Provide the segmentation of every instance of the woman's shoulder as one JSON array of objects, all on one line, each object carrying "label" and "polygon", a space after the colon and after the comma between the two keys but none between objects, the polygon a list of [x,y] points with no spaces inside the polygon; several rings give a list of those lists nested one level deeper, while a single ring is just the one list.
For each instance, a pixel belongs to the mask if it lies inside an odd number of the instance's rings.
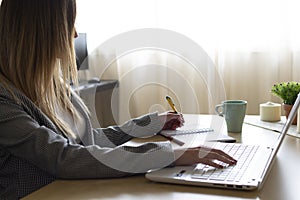
[{"label": "woman's shoulder", "polygon": [[28,98],[23,93],[13,86],[0,83],[0,109],[1,114],[5,114],[5,112],[10,112],[29,111],[31,112],[37,109],[34,103]]},{"label": "woman's shoulder", "polygon": [[9,85],[4,84],[6,85],[2,84],[4,83],[0,83],[0,101],[13,101],[14,99],[15,90],[16,90],[15,88]]},{"label": "woman's shoulder", "polygon": [[20,91],[14,87],[10,88],[4,87],[0,82],[0,123],[5,121],[12,120],[19,118],[26,119],[30,118],[36,121],[38,124],[47,126],[49,128],[58,132],[56,128],[49,118],[25,95]]},{"label": "woman's shoulder", "polygon": [[18,104],[23,104],[21,103],[27,102],[27,103],[31,102],[24,93],[13,85],[4,83],[6,84],[0,82],[0,101],[5,101],[14,102]]}]

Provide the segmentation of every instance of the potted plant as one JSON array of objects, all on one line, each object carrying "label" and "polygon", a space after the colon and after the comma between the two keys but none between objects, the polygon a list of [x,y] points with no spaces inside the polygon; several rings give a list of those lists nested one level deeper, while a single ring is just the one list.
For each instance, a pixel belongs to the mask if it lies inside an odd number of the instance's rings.
[{"label": "potted plant", "polygon": [[[291,81],[289,82],[283,82],[276,84],[273,85],[271,90],[272,94],[282,99],[283,103],[283,109],[285,112],[286,117],[288,117],[290,111],[294,103],[295,102],[300,91],[300,83],[298,82]],[[295,124],[297,123],[297,119],[295,117],[295,121],[294,119],[293,124]]]}]

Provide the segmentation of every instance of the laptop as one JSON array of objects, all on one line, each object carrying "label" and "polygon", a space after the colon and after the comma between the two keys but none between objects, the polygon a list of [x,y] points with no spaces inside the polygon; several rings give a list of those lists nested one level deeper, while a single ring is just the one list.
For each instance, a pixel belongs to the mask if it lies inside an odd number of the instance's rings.
[{"label": "laptop", "polygon": [[197,186],[211,187],[244,190],[252,190],[261,188],[271,168],[277,153],[290,126],[298,110],[300,102],[300,94],[298,97],[290,113],[288,118],[281,131],[276,141],[273,146],[251,145],[236,143],[226,143],[214,142],[211,147],[221,149],[238,160],[237,164],[233,166],[229,166],[222,169],[218,169],[203,164],[199,164],[192,166],[179,166],[154,170],[152,170],[146,173],[145,177],[151,181],[176,184],[192,185]]}]

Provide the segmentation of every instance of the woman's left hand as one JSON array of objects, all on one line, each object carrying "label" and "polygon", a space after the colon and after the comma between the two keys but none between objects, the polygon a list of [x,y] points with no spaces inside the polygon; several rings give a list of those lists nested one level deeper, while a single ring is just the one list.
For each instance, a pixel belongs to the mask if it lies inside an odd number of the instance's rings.
[{"label": "woman's left hand", "polygon": [[174,130],[184,125],[184,119],[181,113],[175,113],[170,111],[168,112],[167,112],[159,114],[159,117],[162,123],[162,130]]},{"label": "woman's left hand", "polygon": [[231,165],[235,165],[237,162],[237,160],[221,150],[213,148],[202,146],[198,146],[200,147],[190,148],[174,149],[175,157],[175,162],[173,163],[175,166],[186,165],[192,165],[200,163],[209,165],[218,168],[223,168],[224,166]]}]

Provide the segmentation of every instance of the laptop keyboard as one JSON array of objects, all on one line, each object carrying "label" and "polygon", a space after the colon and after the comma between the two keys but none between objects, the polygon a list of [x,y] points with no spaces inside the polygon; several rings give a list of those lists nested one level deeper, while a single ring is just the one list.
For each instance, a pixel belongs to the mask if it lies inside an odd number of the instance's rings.
[{"label": "laptop keyboard", "polygon": [[245,172],[251,161],[254,155],[257,151],[259,147],[259,146],[240,144],[233,144],[219,143],[215,148],[221,149],[222,150],[237,160],[237,164],[233,166],[224,165],[225,164],[221,162],[218,164],[222,164],[226,167],[222,169],[218,169],[210,166],[209,165],[199,164],[197,166],[194,170],[194,173],[192,174],[192,178],[223,181],[223,180],[230,181],[239,181]]}]

